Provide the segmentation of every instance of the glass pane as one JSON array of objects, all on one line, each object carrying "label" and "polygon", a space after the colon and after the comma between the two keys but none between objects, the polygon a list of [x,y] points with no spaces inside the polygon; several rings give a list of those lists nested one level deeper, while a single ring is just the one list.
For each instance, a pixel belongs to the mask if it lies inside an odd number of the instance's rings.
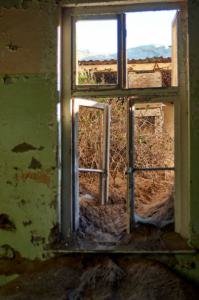
[{"label": "glass pane", "polygon": [[134,117],[134,141],[135,167],[139,168],[160,167],[174,167],[174,107],[172,103],[147,103],[143,103],[141,104],[135,104]]},{"label": "glass pane", "polygon": [[152,224],[158,227],[162,227],[174,223],[174,171],[143,171],[141,172],[137,172],[134,174],[135,194],[135,206],[136,214],[140,217],[140,221]]},{"label": "glass pane", "polygon": [[76,84],[81,85],[104,85],[117,84],[118,73],[117,60],[117,20],[106,20],[81,20],[76,22],[76,72],[77,76],[76,80]]},{"label": "glass pane", "polygon": [[165,11],[154,11],[130,13],[126,13],[127,39],[127,62],[128,78],[127,82],[129,88],[139,88],[162,87],[167,87],[177,85],[177,47],[176,24],[176,10]]}]

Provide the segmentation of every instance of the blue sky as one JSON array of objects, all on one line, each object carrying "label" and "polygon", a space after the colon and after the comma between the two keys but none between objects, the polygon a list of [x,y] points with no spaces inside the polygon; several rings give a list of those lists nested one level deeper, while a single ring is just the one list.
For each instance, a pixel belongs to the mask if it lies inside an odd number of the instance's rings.
[{"label": "blue sky", "polygon": [[[127,13],[126,19],[127,23],[127,48],[137,47],[138,46],[151,44],[169,46],[171,45],[171,25],[175,15],[177,11],[171,10],[169,11],[145,12]],[[108,54],[117,52],[117,25],[115,20],[100,20],[98,21],[91,20],[87,21],[78,21],[76,25],[77,31],[77,50],[87,50],[93,54]]]}]

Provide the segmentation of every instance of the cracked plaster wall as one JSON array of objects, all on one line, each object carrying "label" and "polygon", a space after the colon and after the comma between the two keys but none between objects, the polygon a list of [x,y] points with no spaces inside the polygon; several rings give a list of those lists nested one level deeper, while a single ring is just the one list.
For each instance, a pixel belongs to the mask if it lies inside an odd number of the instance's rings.
[{"label": "cracked plaster wall", "polygon": [[51,230],[56,224],[57,169],[56,164],[57,137],[56,110],[57,95],[56,88],[56,39],[58,12],[56,4],[44,1],[0,1],[0,107],[0,126],[1,130],[0,149],[0,180],[1,184],[0,195],[0,212],[3,216],[7,215],[10,221],[15,225],[11,228],[5,225],[5,216],[0,227],[0,256],[12,257],[16,255],[32,259],[45,257],[44,248],[48,243]]},{"label": "cracked plaster wall", "polygon": [[199,154],[199,91],[199,41],[198,37],[199,19],[198,20],[199,12],[199,1],[193,0],[189,2],[189,58],[190,80],[190,181],[190,185],[191,215],[191,226],[192,240],[195,245],[199,248]]}]

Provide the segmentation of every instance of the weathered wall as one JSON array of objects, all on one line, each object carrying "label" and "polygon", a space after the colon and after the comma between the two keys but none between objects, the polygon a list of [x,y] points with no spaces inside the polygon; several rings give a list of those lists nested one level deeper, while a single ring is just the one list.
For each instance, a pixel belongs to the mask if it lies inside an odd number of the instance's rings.
[{"label": "weathered wall", "polygon": [[195,246],[199,247],[199,41],[198,37],[199,18],[198,20],[199,12],[199,1],[193,0],[189,0],[189,16],[188,20],[189,30],[189,52],[190,82],[190,180],[191,185],[190,189],[191,209],[191,226],[192,240]]},{"label": "weathered wall", "polygon": [[[48,243],[51,230],[56,225],[56,202],[57,184],[56,153],[57,143],[56,110],[57,95],[56,90],[56,32],[58,11],[56,6],[59,1],[41,0],[0,0],[0,95],[0,130],[1,134],[0,145],[0,214],[4,221],[0,220],[0,255],[13,256],[12,248],[22,256],[31,259],[42,258],[43,250]],[[199,166],[199,107],[198,103],[199,95],[199,50],[198,29],[199,1],[189,0],[189,24],[190,66],[190,151],[191,163],[190,167],[191,175],[191,225],[192,239],[195,245],[199,247],[199,178],[198,174]],[[198,255],[178,255],[170,266],[193,279],[199,281],[199,260]]]},{"label": "weathered wall", "polygon": [[142,73],[130,72],[128,75],[128,87],[131,88],[138,88],[157,87],[161,87],[162,85],[162,79],[161,72],[159,71],[155,72],[147,73]]},{"label": "weathered wall", "polygon": [[[0,149],[0,180],[1,184],[0,193],[0,255],[12,256],[14,251],[19,252],[21,256],[32,259],[43,256],[43,247],[47,244],[51,230],[56,225],[56,195],[57,191],[56,174],[57,129],[56,124],[56,104],[57,100],[56,85],[56,42],[57,20],[57,8],[55,4],[45,3],[47,1],[0,1],[1,6],[0,13],[0,106],[0,126],[1,130]],[[6,217],[14,226],[6,225]]]}]

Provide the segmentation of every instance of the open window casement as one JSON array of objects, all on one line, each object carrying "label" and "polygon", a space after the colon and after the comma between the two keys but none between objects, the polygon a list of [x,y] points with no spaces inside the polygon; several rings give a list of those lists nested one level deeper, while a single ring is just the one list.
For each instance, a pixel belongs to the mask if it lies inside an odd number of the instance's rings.
[{"label": "open window casement", "polygon": [[[110,140],[110,108],[108,104],[101,103],[91,100],[76,98],[75,97],[72,101],[73,131],[73,172],[74,176],[73,195],[73,201],[74,205],[73,212],[73,226],[74,230],[77,230],[79,226],[79,173],[83,173],[98,174],[100,183],[99,186],[100,201],[102,205],[106,204],[108,203],[109,183],[109,162]],[[100,168],[82,168],[79,164],[78,139],[78,120],[79,110],[81,106],[87,109],[92,109],[102,111],[102,124],[101,128],[103,133],[101,139],[100,152]]]}]

